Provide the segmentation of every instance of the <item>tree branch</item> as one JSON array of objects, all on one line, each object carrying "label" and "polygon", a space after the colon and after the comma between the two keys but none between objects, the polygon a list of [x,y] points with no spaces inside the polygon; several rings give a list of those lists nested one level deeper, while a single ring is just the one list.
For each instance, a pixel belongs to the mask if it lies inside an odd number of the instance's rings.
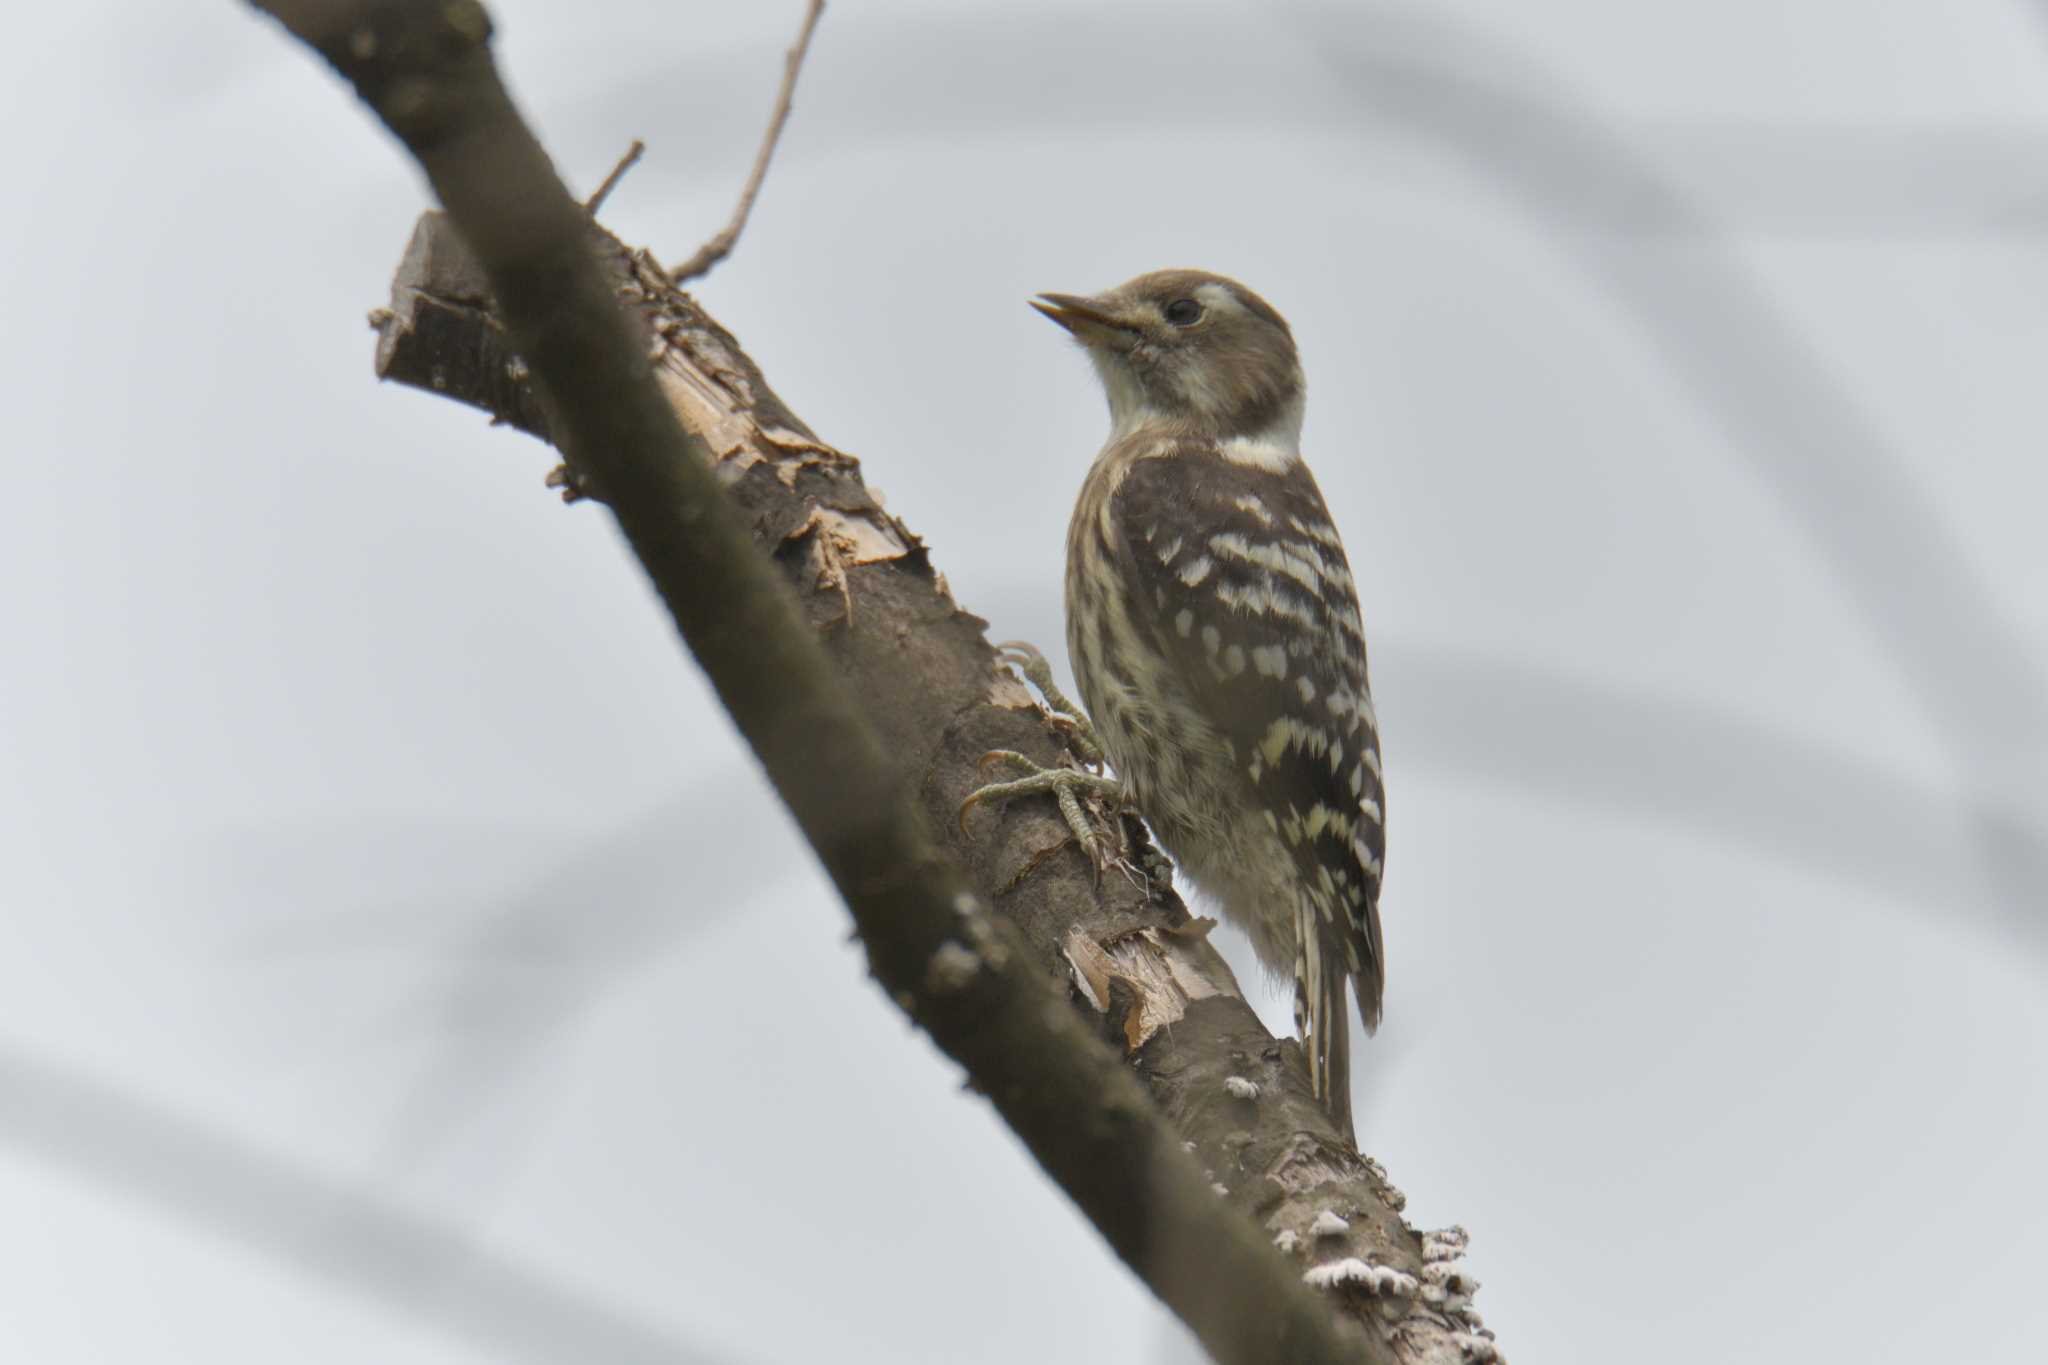
[{"label": "tree branch", "polygon": [[[261,2],[332,63],[415,154],[462,234],[431,214],[416,232],[379,337],[379,371],[458,396],[555,442],[580,485],[609,504],[692,649],[846,899],[883,987],[956,1060],[1122,1257],[1223,1362],[1492,1359],[1455,1262],[1463,1234],[1416,1235],[1382,1171],[1339,1139],[1308,1094],[1297,1048],[1267,1036],[1178,900],[1109,878],[1099,896],[1055,816],[1027,805],[980,818],[988,837],[952,836],[951,814],[975,783],[979,753],[1002,746],[1052,761],[1058,748],[1027,694],[996,662],[977,620],[955,606],[915,538],[868,495],[853,460],[819,440],[777,398],[734,340],[675,288],[650,255],[625,249],[573,202],[510,104],[487,53],[488,19],[472,2]],[[946,829],[967,879],[929,841],[930,828]],[[1331,1291],[1341,1315],[1303,1289],[1304,1278]],[[1133,1054],[1135,1076],[1102,1034]]]},{"label": "tree branch", "polygon": [[785,54],[784,74],[767,128],[730,222],[669,274],[678,285],[705,275],[730,253],[744,229],[790,113],[794,91],[813,34],[824,10],[824,0],[810,0],[796,41]]},{"label": "tree branch", "polygon": [[636,138],[631,143],[627,151],[592,193],[584,202],[585,211],[594,217],[598,214],[611,193],[624,176],[640,159],[646,150],[644,142]]}]

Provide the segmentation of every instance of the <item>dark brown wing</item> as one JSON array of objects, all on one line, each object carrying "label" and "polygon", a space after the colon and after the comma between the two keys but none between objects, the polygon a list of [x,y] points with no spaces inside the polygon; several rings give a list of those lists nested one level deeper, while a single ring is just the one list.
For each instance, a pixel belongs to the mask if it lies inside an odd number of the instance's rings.
[{"label": "dark brown wing", "polygon": [[[1113,497],[1122,570],[1162,652],[1205,716],[1229,739],[1261,810],[1293,854],[1306,904],[1322,929],[1301,950],[1319,953],[1339,991],[1346,975],[1354,980],[1361,1017],[1369,1031],[1379,1023],[1385,963],[1377,905],[1384,854],[1384,791],[1361,619],[1348,562],[1322,496],[1306,466],[1296,459],[1284,468],[1234,461],[1211,445],[1191,444],[1134,463]],[[1307,1008],[1327,1015],[1324,1000],[1312,1000]]]}]

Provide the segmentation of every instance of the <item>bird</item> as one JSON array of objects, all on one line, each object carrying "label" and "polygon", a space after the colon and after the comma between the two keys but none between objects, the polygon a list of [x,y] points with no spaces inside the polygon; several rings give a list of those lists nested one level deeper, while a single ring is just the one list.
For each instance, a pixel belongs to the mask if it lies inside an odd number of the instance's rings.
[{"label": "bird", "polygon": [[[1295,1018],[1316,1096],[1347,1138],[1351,1133],[1347,983],[1367,1034],[1381,1022],[1386,973],[1379,904],[1385,849],[1384,783],[1361,611],[1349,561],[1325,501],[1300,452],[1306,383],[1290,325],[1246,285],[1209,272],[1176,268],[1148,273],[1097,295],[1037,294],[1030,305],[1070,333],[1091,360],[1108,399],[1111,431],[1085,477],[1067,532],[1065,599],[1069,653],[1083,706],[1072,719],[1116,776],[1046,768],[968,798],[1055,792],[1078,834],[1071,793],[1116,794],[1138,811],[1186,877],[1242,931],[1270,977],[1293,980]],[[1051,680],[1041,659],[1033,682]]]}]

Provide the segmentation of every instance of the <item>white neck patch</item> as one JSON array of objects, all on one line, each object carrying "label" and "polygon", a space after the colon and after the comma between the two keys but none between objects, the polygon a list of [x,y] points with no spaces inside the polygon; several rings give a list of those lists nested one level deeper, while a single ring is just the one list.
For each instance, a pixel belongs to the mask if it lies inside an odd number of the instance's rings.
[{"label": "white neck patch", "polygon": [[1300,434],[1304,416],[1305,401],[1298,393],[1267,428],[1219,441],[1218,449],[1223,458],[1231,462],[1273,472],[1280,472],[1300,461]]},{"label": "white neck patch", "polygon": [[1301,460],[1297,443],[1281,444],[1257,435],[1236,437],[1219,443],[1218,450],[1223,458],[1233,463],[1257,468],[1271,472],[1283,472]]}]

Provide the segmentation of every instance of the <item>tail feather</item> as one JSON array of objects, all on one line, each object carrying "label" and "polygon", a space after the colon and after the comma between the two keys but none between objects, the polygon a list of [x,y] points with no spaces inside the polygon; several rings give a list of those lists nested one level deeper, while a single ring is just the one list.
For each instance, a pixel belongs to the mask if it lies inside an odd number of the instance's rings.
[{"label": "tail feather", "polygon": [[1345,995],[1348,973],[1341,962],[1324,953],[1320,926],[1313,911],[1304,904],[1296,927],[1295,1024],[1308,1057],[1313,1091],[1343,1136],[1355,1140],[1350,1103],[1350,1026]]}]

